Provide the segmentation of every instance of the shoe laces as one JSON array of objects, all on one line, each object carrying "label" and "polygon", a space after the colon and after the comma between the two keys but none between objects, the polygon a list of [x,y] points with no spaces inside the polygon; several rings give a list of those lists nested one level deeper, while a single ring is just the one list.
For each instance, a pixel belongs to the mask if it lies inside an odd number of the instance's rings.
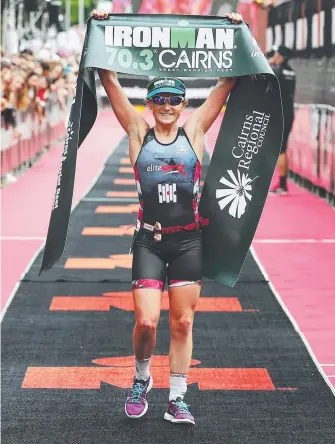
[{"label": "shoe laces", "polygon": [[189,405],[188,405],[182,400],[177,400],[174,402],[177,407],[178,407],[180,413],[190,413],[189,410]]},{"label": "shoe laces", "polygon": [[141,382],[135,382],[132,387],[131,392],[130,401],[133,403],[141,403],[141,399],[143,392],[145,388],[145,383]]}]

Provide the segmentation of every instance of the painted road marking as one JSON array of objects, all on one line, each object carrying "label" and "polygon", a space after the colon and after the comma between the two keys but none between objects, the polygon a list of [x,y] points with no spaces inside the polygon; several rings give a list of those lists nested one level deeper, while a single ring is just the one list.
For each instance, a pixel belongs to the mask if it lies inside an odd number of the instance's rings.
[{"label": "painted road marking", "polygon": [[112,198],[113,197],[132,197],[136,198],[138,197],[138,193],[135,191],[110,191],[106,193],[106,197]]},{"label": "painted road marking", "polygon": [[[105,362],[103,367],[30,367],[27,369],[21,388],[27,389],[100,389],[102,383],[106,383],[124,389],[129,388],[133,378],[134,372],[134,367],[133,356],[124,358],[129,360],[129,366],[120,365],[120,361],[113,361],[114,357],[108,358],[108,366]],[[188,384],[193,384],[197,383],[200,390],[242,390],[246,391],[257,390],[272,391],[276,389],[266,368],[190,368],[188,375]],[[169,382],[170,370],[167,361],[167,357],[153,356],[150,370],[154,381],[154,388],[169,388]],[[96,364],[101,364],[101,358],[92,362]]]},{"label": "painted road marking", "polygon": [[139,209],[139,204],[128,204],[130,205],[119,206],[115,206],[111,205],[105,206],[104,205],[96,207],[95,213],[100,214],[120,214],[137,213]]},{"label": "painted road marking", "polygon": [[120,167],[119,169],[119,173],[132,174],[134,174],[134,171],[132,167]]},{"label": "painted road marking", "polygon": [[[51,303],[50,308],[51,311],[108,311],[112,308],[115,308],[127,311],[134,311],[134,306],[132,292],[112,292],[108,293],[104,293],[103,296],[54,296]],[[234,297],[200,297],[195,311],[206,312],[244,312],[238,298]],[[169,310],[169,304],[168,293],[165,291],[161,301],[161,310]]]},{"label": "painted road marking", "polygon": [[85,227],[82,232],[82,235],[91,236],[119,236],[128,235],[132,236],[133,235],[135,230],[135,226],[122,225],[118,227]]},{"label": "painted road marking", "polygon": [[114,269],[117,267],[122,268],[131,269],[132,265],[132,255],[126,254],[120,254],[118,255],[113,255],[108,258],[71,258],[67,259],[64,268],[67,269],[86,269],[90,270],[101,269]]},{"label": "painted road marking", "polygon": [[114,182],[115,185],[131,185],[135,186],[135,179],[129,179],[115,178],[113,182]]}]

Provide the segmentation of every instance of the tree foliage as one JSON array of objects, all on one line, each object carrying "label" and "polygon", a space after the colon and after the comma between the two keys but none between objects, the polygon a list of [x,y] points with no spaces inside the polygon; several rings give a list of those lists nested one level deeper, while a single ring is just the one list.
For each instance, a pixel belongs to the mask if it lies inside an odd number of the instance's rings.
[{"label": "tree foliage", "polygon": [[[75,25],[78,24],[79,18],[79,0],[70,0],[71,8],[71,25]],[[96,6],[97,0],[84,0],[85,16],[85,22],[90,16],[91,12]],[[66,0],[62,0],[62,6],[63,12],[65,15],[65,10]]]}]

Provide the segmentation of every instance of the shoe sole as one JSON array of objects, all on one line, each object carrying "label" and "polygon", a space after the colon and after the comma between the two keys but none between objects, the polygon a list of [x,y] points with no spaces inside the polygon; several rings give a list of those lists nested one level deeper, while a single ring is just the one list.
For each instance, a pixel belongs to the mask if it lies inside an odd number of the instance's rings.
[{"label": "shoe sole", "polygon": [[280,196],[284,196],[288,195],[288,191],[278,191],[280,192],[274,191],[269,191],[269,193],[268,194],[273,196],[274,195]]},{"label": "shoe sole", "polygon": [[164,415],[164,419],[173,423],[178,423],[191,424],[195,425],[195,422],[189,419],[177,419],[172,415],[171,415],[166,412]]},{"label": "shoe sole", "polygon": [[[145,415],[148,409],[148,403],[147,400],[143,411],[140,415],[129,415],[126,408],[126,403],[125,406],[125,412],[128,418],[134,419],[138,419]],[[153,385],[153,379],[150,375],[149,387],[148,385],[147,393],[149,393]]]}]

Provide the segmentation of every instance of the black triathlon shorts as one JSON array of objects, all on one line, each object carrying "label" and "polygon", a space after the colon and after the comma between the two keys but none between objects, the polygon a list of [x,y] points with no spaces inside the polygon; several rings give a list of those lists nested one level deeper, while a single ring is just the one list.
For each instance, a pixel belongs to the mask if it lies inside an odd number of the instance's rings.
[{"label": "black triathlon shorts", "polygon": [[135,238],[133,246],[132,289],[147,288],[153,288],[163,291],[166,280],[168,281],[168,286],[173,287],[182,286],[196,283],[200,285],[202,280],[202,230],[190,231],[183,231],[171,234],[163,234],[161,242],[154,240],[154,233],[143,229],[140,229]]},{"label": "black triathlon shorts", "polygon": [[290,132],[291,132],[294,120],[294,116],[290,115],[285,115],[284,113],[284,122],[283,137],[281,149],[280,154],[286,153],[287,149]]}]

